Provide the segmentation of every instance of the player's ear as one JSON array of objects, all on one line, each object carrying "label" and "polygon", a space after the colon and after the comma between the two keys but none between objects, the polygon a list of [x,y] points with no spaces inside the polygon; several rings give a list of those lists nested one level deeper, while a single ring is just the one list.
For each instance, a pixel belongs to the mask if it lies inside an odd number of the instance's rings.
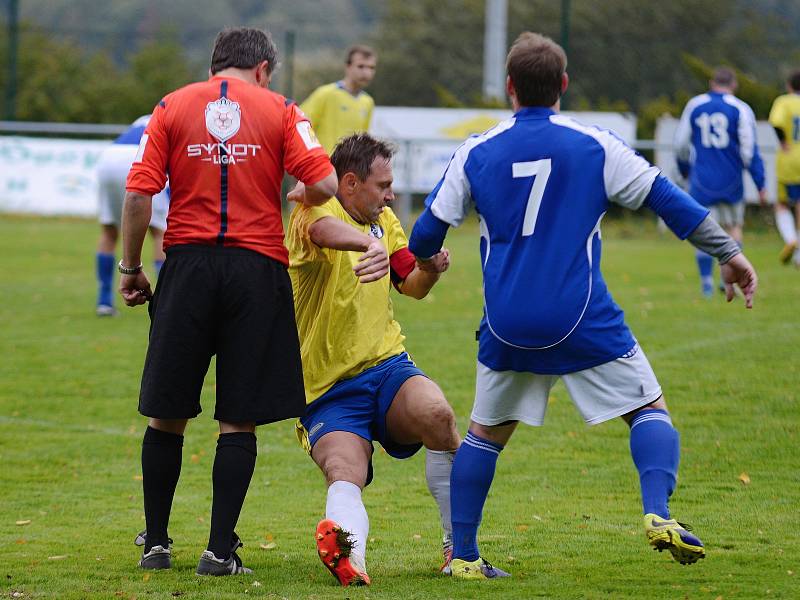
[{"label": "player's ear", "polygon": [[268,87],[271,79],[271,75],[269,62],[265,60],[259,63],[256,67],[256,79],[257,83],[263,87]]},{"label": "player's ear", "polygon": [[511,97],[515,95],[516,94],[513,82],[510,76],[511,75],[507,75],[506,84],[506,91],[508,96]]},{"label": "player's ear", "polygon": [[355,173],[351,172],[346,172],[340,180],[339,184],[342,189],[347,193],[354,193],[358,186],[359,180]]},{"label": "player's ear", "polygon": [[567,89],[569,84],[569,77],[566,71],[562,74],[561,89],[561,95],[563,96]]}]

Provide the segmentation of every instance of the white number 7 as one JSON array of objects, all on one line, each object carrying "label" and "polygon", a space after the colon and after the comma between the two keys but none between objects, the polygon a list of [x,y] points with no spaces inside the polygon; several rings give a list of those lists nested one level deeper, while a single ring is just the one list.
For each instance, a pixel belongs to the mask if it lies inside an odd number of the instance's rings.
[{"label": "white number 7", "polygon": [[528,200],[523,223],[522,236],[531,236],[534,232],[537,219],[546,185],[551,172],[551,158],[534,161],[512,163],[512,174],[514,178],[535,177]]}]

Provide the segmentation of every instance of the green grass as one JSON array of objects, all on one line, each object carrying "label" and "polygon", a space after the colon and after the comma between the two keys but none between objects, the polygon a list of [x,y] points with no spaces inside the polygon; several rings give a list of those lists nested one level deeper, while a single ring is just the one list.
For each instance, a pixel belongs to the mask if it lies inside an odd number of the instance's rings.
[{"label": "green grass", "polygon": [[[290,422],[260,429],[258,465],[238,528],[246,544],[243,555],[255,576],[213,579],[194,577],[193,569],[207,539],[215,432],[212,371],[203,394],[204,414],[189,426],[170,533],[176,539],[173,571],[147,574],[134,567],[139,553],[131,542],[143,524],[139,456],[144,421],[135,408],[147,337],[147,311],[126,309],[114,320],[94,317],[94,247],[97,225],[88,221],[1,216],[0,222],[0,597],[121,598],[328,598],[797,598],[800,585],[800,529],[794,527],[799,508],[797,351],[800,341],[797,317],[800,273],[777,264],[778,237],[768,232],[749,235],[746,247],[762,278],[755,309],[700,298],[691,248],[630,220],[606,225],[604,267],[609,286],[656,370],[682,437],[683,451],[679,485],[671,506],[676,516],[693,524],[709,550],[707,560],[687,568],[648,548],[641,527],[637,476],[628,453],[627,430],[621,420],[587,429],[560,385],[555,389],[545,428],[521,427],[502,456],[481,529],[482,552],[496,564],[513,572],[513,579],[482,584],[437,577],[440,550],[437,509],[426,492],[422,455],[403,462],[376,453],[376,480],[364,494],[372,525],[367,564],[374,583],[370,588],[340,589],[316,558],[312,530],[324,511],[325,488],[321,475],[296,444]],[[407,346],[419,365],[443,387],[465,431],[472,397],[476,346],[473,333],[480,315],[481,298],[476,227],[451,232],[452,269],[424,302],[395,297],[396,313],[408,337]]]}]

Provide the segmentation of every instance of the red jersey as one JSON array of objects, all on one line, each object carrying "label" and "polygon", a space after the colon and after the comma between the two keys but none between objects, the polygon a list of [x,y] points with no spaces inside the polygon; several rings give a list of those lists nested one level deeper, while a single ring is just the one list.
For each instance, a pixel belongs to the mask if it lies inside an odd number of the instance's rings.
[{"label": "red jersey", "polygon": [[181,244],[214,244],[247,248],[288,264],[281,215],[280,190],[284,170],[299,180],[313,184],[328,176],[333,169],[327,155],[317,140],[308,120],[294,103],[271,91],[235,78],[213,76],[208,81],[188,85],[169,94],[157,105],[142,138],[137,156],[128,175],[126,190],[152,196],[164,188],[169,173],[170,203],[163,248]]}]

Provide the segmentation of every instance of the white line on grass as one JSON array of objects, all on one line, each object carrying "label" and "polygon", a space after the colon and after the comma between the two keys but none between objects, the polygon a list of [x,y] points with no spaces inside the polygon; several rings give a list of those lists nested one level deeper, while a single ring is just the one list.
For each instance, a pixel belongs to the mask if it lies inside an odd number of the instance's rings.
[{"label": "white line on grass", "polygon": [[778,324],[771,327],[765,327],[755,331],[736,333],[708,338],[668,347],[661,350],[649,351],[646,350],[648,358],[663,358],[678,354],[720,346],[725,346],[732,342],[755,337],[761,337],[777,331],[789,330],[791,327],[786,324]]}]

